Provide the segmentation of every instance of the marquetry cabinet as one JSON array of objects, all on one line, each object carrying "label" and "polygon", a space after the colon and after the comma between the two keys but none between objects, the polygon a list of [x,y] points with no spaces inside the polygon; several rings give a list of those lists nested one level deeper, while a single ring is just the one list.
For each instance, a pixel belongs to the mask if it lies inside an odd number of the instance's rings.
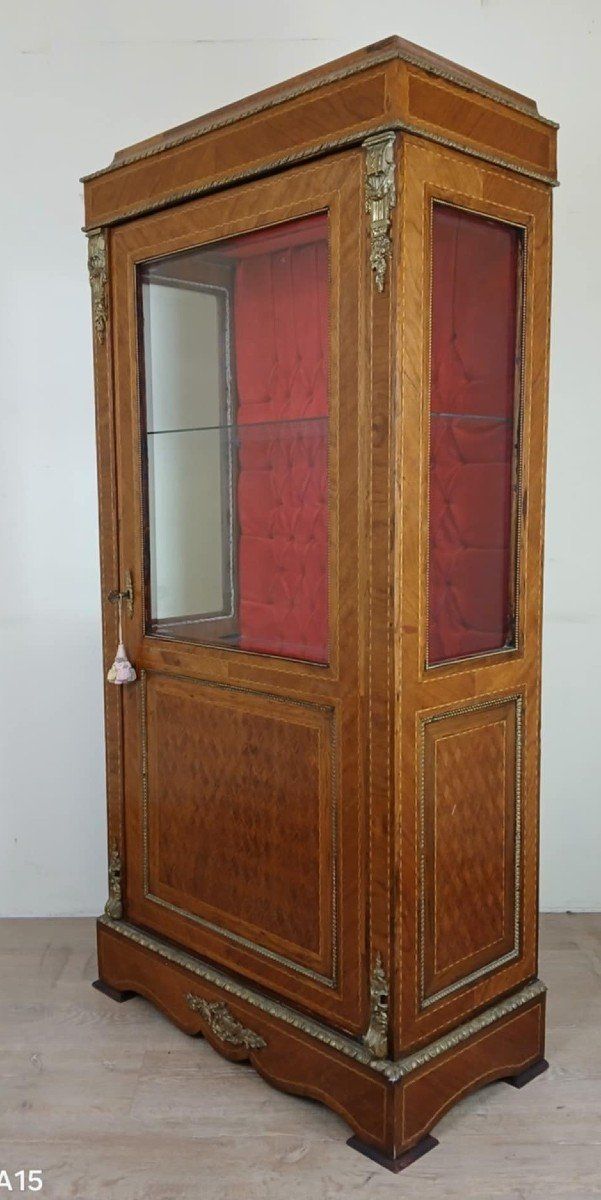
[{"label": "marquetry cabinet", "polygon": [[123,643],[138,677],[122,686],[106,683],[109,899],[98,924],[99,988],[119,1000],[137,992],[232,1060],[247,1059],[273,1085],[322,1100],[351,1124],[354,1145],[397,1171],[435,1143],[429,1132],[453,1102],[489,1079],[525,1082],[544,1068],[544,986],[537,978],[537,868],[542,554],[551,231],[556,129],[532,101],[395,37],[118,153],[109,167],[85,178],[97,403],[105,671],[113,660],[122,608]]}]

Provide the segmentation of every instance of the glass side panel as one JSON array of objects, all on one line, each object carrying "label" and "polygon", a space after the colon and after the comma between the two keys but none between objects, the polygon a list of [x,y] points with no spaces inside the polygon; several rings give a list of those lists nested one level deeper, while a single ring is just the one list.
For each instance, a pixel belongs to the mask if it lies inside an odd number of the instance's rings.
[{"label": "glass side panel", "polygon": [[142,264],[138,269],[138,308],[141,339],[140,364],[146,447],[146,572],[148,583],[147,631],[153,635],[324,663],[328,661],[328,215],[316,215]]},{"label": "glass side panel", "polygon": [[515,482],[519,429],[522,229],[442,203],[433,203],[432,258],[428,627],[428,665],[513,646],[515,637],[516,552],[515,547]]}]

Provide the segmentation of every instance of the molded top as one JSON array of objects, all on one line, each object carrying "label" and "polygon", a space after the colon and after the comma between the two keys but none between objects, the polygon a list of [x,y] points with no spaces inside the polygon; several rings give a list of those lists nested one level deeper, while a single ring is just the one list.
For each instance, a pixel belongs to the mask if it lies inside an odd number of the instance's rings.
[{"label": "molded top", "polygon": [[325,84],[360,72],[379,63],[399,59],[526,114],[555,128],[557,124],[541,116],[534,100],[398,36],[393,35],[270,87],[117,151],[110,165],[101,171],[83,177],[84,181],[139,159],[161,151],[213,129],[229,124],[298,95],[314,90]]},{"label": "molded top", "polygon": [[550,185],[556,184],[556,124],[539,115],[535,101],[398,37],[393,36],[118,151],[109,167],[83,177],[87,231],[126,220],[334,151],[363,143],[367,137],[387,131],[402,132],[434,141]]}]

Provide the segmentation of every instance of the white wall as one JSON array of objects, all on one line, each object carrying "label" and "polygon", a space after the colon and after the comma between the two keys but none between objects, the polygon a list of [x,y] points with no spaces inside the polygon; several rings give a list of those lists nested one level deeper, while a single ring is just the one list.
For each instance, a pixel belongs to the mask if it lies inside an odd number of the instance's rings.
[{"label": "white wall", "polygon": [[599,235],[601,10],[596,0],[375,0],[367,4],[313,0],[225,0],[220,4],[203,0],[2,0],[0,7],[0,102],[3,168],[0,195],[0,547],[2,667],[0,726],[0,915],[95,913],[105,898],[101,660],[90,319],[79,175],[105,165],[120,147],[394,32],[537,98],[541,112],[561,121],[560,188],[556,193],[555,259],[544,672],[542,829],[542,908],[601,909],[601,730],[601,703],[595,680],[601,666],[599,515],[601,511],[599,352],[601,321],[601,241]]}]

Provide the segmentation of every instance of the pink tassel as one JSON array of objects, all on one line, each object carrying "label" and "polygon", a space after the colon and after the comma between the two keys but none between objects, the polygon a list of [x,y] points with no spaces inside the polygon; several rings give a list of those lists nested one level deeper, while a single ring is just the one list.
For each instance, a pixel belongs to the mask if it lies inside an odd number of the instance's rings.
[{"label": "pink tassel", "polygon": [[107,674],[107,681],[118,686],[136,681],[137,676],[135,670],[128,658],[123,642],[122,627],[122,597],[118,596],[118,628],[119,640],[116,657]]},{"label": "pink tassel", "polygon": [[136,681],[137,676],[134,668],[128,659],[123,643],[119,641],[116,657],[107,674],[107,679],[110,683],[121,685]]}]

